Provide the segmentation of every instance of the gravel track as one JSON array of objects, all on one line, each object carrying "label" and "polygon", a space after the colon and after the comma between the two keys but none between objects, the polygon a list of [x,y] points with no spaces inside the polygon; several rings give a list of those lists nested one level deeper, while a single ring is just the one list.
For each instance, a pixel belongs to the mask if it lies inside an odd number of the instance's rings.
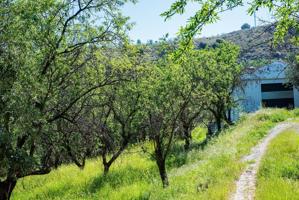
[{"label": "gravel track", "polygon": [[251,153],[243,158],[242,161],[250,163],[240,177],[236,183],[236,189],[235,193],[231,196],[230,200],[254,200],[256,187],[256,182],[257,174],[261,160],[267,149],[267,147],[271,140],[274,138],[283,131],[294,126],[294,123],[286,122],[284,122],[279,124],[272,129],[270,131],[268,135],[256,146],[252,148]]}]

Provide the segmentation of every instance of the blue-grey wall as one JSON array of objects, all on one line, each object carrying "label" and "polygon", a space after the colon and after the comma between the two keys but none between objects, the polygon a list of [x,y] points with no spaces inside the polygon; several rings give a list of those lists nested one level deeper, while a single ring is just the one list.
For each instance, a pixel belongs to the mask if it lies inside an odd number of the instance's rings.
[{"label": "blue-grey wall", "polygon": [[[262,99],[261,84],[276,83],[287,83],[287,79],[285,75],[286,64],[279,62],[275,62],[271,64],[257,69],[249,69],[247,73],[242,77],[242,85],[239,89],[235,91],[234,97],[238,102],[239,106],[233,110],[233,119],[238,119],[240,112],[253,112],[259,110],[262,106]],[[295,87],[293,90],[293,94],[289,92],[283,92],[279,94],[274,92],[265,93],[264,95],[273,96],[281,95],[281,97],[285,97],[294,96],[294,101],[295,107],[299,107],[299,92]]]}]

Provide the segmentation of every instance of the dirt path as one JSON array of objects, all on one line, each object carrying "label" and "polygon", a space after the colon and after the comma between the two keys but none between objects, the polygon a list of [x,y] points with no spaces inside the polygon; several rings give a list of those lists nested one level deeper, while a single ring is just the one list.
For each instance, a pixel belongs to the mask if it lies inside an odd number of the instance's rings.
[{"label": "dirt path", "polygon": [[291,123],[285,122],[280,124],[273,128],[265,138],[256,146],[252,149],[250,154],[242,159],[242,161],[250,163],[248,167],[246,169],[241,175],[239,179],[236,183],[236,192],[232,195],[231,200],[253,200],[255,195],[256,183],[256,177],[260,163],[261,160],[263,156],[266,151],[267,147],[271,140],[284,130],[290,128],[295,124]]}]

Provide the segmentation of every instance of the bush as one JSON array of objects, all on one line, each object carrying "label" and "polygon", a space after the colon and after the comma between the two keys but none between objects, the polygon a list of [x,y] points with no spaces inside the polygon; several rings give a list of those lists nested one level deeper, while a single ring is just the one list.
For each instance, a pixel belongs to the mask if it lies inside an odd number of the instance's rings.
[{"label": "bush", "polygon": [[203,42],[200,42],[198,46],[199,49],[205,49],[207,47],[207,43]]},{"label": "bush", "polygon": [[251,26],[247,23],[246,23],[242,25],[241,28],[243,30],[247,30],[251,28]]}]

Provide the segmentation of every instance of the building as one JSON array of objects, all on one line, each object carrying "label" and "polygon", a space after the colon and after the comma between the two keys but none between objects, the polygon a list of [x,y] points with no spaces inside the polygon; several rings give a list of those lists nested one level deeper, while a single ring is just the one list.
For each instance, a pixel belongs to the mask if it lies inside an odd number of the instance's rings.
[{"label": "building", "polygon": [[235,97],[238,102],[239,106],[233,112],[234,118],[238,116],[240,112],[253,112],[258,110],[263,107],[280,107],[290,108],[299,107],[299,91],[293,86],[288,83],[285,72],[287,65],[282,62],[273,62],[275,63],[258,68],[247,68],[245,75],[242,76],[242,87],[235,92]]}]

